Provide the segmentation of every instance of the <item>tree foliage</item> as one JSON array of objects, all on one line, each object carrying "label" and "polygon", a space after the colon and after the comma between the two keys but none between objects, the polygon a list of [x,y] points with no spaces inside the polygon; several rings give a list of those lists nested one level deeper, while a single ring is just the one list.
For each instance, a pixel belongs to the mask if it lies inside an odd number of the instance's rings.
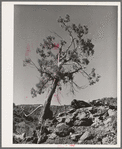
[{"label": "tree foliage", "polygon": [[[77,24],[71,24],[70,21],[70,16],[68,15],[67,14],[65,18],[59,17],[58,22],[61,26],[61,28],[65,30],[68,34],[70,38],[70,42],[66,42],[61,36],[59,43],[56,43],[56,40],[54,36],[49,36],[45,39],[43,41],[40,45],[40,46],[41,47],[36,49],[36,53],[41,57],[38,59],[38,66],[36,66],[34,62],[29,58],[28,59],[26,58],[24,62],[24,67],[28,64],[35,66],[40,74],[40,79],[39,83],[36,84],[36,89],[32,88],[31,91],[32,97],[34,97],[38,95],[36,94],[41,94],[45,92],[47,89],[51,89],[52,87],[53,82],[57,79],[58,79],[58,84],[57,86],[59,90],[61,90],[63,85],[63,84],[67,84],[69,83],[71,87],[71,92],[74,93],[75,89],[76,88],[81,89],[82,87],[78,86],[74,80],[75,76],[75,74],[79,73],[87,78],[89,82],[89,85],[92,85],[99,81],[100,76],[95,72],[95,68],[91,68],[91,73],[87,73],[86,69],[88,65],[90,62],[91,58],[94,54],[94,46],[91,40],[92,39],[87,39],[86,36],[88,33],[88,27],[86,26],[82,26],[81,24],[75,25]],[[56,34],[58,33],[53,32]]]}]

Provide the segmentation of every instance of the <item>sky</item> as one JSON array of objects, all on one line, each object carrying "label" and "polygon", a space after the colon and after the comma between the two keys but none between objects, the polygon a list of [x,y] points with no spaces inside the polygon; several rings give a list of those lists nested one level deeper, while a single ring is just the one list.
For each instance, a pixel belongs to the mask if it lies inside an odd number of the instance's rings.
[{"label": "sky", "polygon": [[[71,19],[71,23],[74,23],[83,25],[87,25],[89,29],[89,36],[92,40],[92,43],[96,46],[94,47],[95,53],[93,58],[88,67],[88,70],[95,68],[97,73],[101,76],[100,81],[94,85],[78,91],[74,96],[69,92],[69,88],[64,87],[60,95],[59,94],[60,100],[60,104],[54,96],[51,103],[54,105],[59,105],[70,104],[73,99],[78,99],[86,101],[89,101],[106,97],[117,97],[117,10],[116,6],[72,6],[54,5],[56,6],[48,5],[15,5],[14,8],[14,97],[13,102],[16,104],[43,104],[49,94],[39,95],[33,99],[31,96],[31,88],[35,86],[38,82],[39,74],[36,69],[28,66],[23,67],[23,61],[25,58],[27,48],[31,49],[30,50],[29,57],[37,64],[38,57],[36,53],[37,48],[43,40],[45,38],[49,35],[55,35],[50,32],[53,31],[57,33],[67,41],[69,40],[69,36],[60,26],[57,20],[60,16],[65,17],[66,14],[69,14]],[[86,85],[85,84],[84,78],[79,75],[76,78],[76,82],[82,85]]]}]

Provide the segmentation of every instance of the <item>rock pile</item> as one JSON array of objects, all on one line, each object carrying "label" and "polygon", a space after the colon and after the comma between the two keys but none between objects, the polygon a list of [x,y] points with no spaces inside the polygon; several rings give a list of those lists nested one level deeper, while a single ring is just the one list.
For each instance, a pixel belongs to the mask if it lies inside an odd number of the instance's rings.
[{"label": "rock pile", "polygon": [[[59,144],[63,144],[67,143],[68,145],[68,142],[74,144],[116,144],[117,142],[117,109],[116,105],[111,105],[111,106],[107,103],[103,103],[98,101],[94,101],[90,103],[87,103],[83,101],[79,101],[75,100],[71,102],[71,108],[67,111],[62,112],[58,113],[57,117],[51,120],[47,120],[44,131],[44,137],[42,141],[39,143],[45,143],[52,144],[50,143]],[[25,136],[23,139],[21,136],[21,142],[26,143],[37,143],[38,130],[34,130],[33,136]],[[17,139],[14,134],[14,141],[17,142],[16,139]],[[63,140],[61,143],[61,139]]]}]

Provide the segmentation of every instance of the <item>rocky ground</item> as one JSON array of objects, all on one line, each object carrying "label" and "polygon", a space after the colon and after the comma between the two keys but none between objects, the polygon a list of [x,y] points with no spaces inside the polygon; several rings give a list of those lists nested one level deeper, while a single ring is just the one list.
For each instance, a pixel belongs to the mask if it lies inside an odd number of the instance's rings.
[{"label": "rocky ground", "polygon": [[[105,98],[101,99],[93,100],[93,101],[89,103],[83,101],[73,100],[70,105],[62,106],[51,106],[51,109],[53,113],[53,117],[50,119],[46,120],[44,130],[43,128],[44,133],[43,137],[40,142],[40,143],[45,144],[113,144],[113,145],[117,144],[117,99],[115,98]],[[16,144],[16,143],[23,144],[32,144],[32,143],[36,144],[37,142],[37,138],[39,130],[38,119],[39,116],[42,109],[42,108],[39,109],[30,116],[29,117],[25,117],[20,106],[16,106],[14,103],[13,110],[13,143]],[[29,113],[39,105],[23,105],[25,111]]]}]

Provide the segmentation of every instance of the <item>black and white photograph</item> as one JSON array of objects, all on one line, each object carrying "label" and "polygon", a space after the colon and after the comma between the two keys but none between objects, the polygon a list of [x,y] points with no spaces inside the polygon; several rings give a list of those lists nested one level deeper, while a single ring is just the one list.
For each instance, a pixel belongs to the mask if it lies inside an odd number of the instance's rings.
[{"label": "black and white photograph", "polygon": [[[2,102],[3,109],[2,118],[2,130],[3,136],[2,140],[5,147],[6,141],[5,141],[8,123],[10,124],[9,137],[11,146],[20,147],[116,147],[120,145],[120,119],[121,112],[120,109],[121,105],[120,98],[120,18],[120,2],[101,2],[103,3],[95,2],[39,2],[13,2],[12,9],[12,29],[10,29],[5,17],[7,13],[3,13],[3,22],[9,27],[5,32],[5,27],[2,28],[3,32],[2,36],[3,36],[3,62],[4,66],[7,66],[4,73],[8,76],[2,78],[5,81]],[[12,43],[5,41],[5,37],[7,36],[7,31],[12,33],[13,38]],[[7,8],[9,8],[8,2],[3,3],[3,12],[7,12]],[[12,78],[13,78],[9,84],[10,79],[9,74],[11,70]],[[12,48],[9,52],[9,44]],[[12,64],[8,59],[11,57]],[[9,90],[12,87],[12,92],[11,94]],[[9,39],[12,35],[8,36]]]}]

